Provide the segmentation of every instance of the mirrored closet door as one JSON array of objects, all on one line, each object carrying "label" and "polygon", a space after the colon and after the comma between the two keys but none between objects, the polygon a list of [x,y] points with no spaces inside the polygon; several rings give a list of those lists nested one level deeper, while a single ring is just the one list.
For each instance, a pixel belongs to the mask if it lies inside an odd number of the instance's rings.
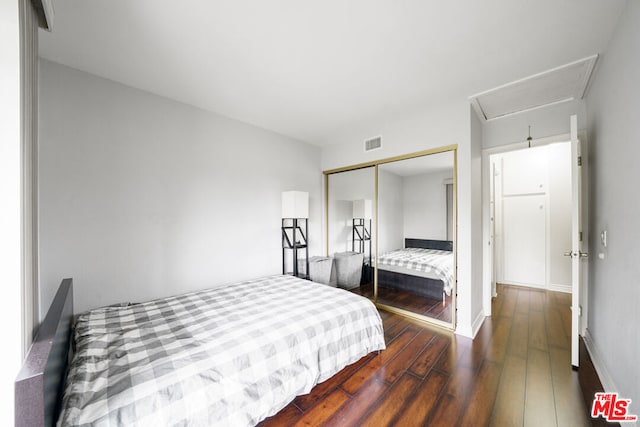
[{"label": "mirrored closet door", "polygon": [[375,193],[375,168],[371,166],[327,175],[326,185],[328,190],[327,201],[327,253],[333,260],[335,270],[334,281],[337,286],[373,299],[374,294],[373,281],[373,262],[375,254],[374,244],[375,236],[373,228],[375,221],[373,209]]},{"label": "mirrored closet door", "polygon": [[455,224],[454,171],[455,151],[445,151],[383,163],[378,166],[378,225],[379,239],[377,263],[377,304],[401,310],[412,316],[424,317],[451,328],[454,324],[455,266],[454,246]]},{"label": "mirrored closet door", "polygon": [[455,328],[457,195],[456,186],[456,146],[451,146],[325,172],[327,229],[327,255],[334,258],[338,286],[373,299],[379,307],[424,321],[428,321],[451,329]]}]

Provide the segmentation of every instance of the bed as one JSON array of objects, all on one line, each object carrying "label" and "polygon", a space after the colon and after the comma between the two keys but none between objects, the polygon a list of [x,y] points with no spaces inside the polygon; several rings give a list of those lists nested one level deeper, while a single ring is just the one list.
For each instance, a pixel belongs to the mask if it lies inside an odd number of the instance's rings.
[{"label": "bed", "polygon": [[407,238],[405,242],[405,248],[396,250],[380,255],[377,262],[378,272],[378,287],[407,291],[425,297],[444,300],[446,295],[450,295],[453,287],[453,245],[452,241],[416,239]]},{"label": "bed", "polygon": [[[370,301],[346,291],[289,276],[273,276],[138,304],[126,304],[101,308],[80,314],[75,322],[74,339],[75,353],[69,366],[58,425],[132,425],[254,425],[279,411],[298,395],[308,393],[314,385],[325,380],[370,352],[382,350],[385,346],[380,316]],[[27,396],[17,396],[16,408],[28,407]],[[34,425],[30,422],[16,420],[16,425]],[[56,374],[65,371],[58,366]]]}]

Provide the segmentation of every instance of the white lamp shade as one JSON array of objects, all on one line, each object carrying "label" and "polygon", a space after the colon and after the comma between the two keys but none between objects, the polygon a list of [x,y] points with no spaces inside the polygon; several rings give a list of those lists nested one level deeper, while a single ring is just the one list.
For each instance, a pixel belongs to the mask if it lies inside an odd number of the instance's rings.
[{"label": "white lamp shade", "polygon": [[287,191],[282,193],[282,218],[309,218],[309,195],[307,192],[299,191]]},{"label": "white lamp shade", "polygon": [[363,218],[368,220],[372,219],[372,201],[367,199],[361,200],[353,200],[353,218]]}]

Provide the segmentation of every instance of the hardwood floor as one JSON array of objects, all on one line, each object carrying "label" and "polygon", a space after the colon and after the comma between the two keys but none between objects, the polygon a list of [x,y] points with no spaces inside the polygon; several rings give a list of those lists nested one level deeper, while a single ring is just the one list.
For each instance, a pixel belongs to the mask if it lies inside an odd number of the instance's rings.
[{"label": "hardwood floor", "polygon": [[347,367],[330,379],[318,385],[308,394],[297,398],[279,413],[263,422],[261,426],[358,426],[362,425],[379,426],[391,425],[406,426],[578,426],[591,425],[580,390],[578,375],[570,366],[570,294],[498,285],[499,296],[493,300],[493,316],[486,319],[474,341],[442,330],[417,324],[393,314],[382,312],[387,349],[378,354],[371,354]]},{"label": "hardwood floor", "polygon": [[[437,299],[420,296],[410,292],[383,287],[379,287],[378,292],[378,302],[395,307],[399,308],[449,323],[451,322],[452,314],[452,296],[446,296],[444,303],[441,298]],[[350,291],[371,299],[373,298],[373,284],[365,284],[350,290]]]}]

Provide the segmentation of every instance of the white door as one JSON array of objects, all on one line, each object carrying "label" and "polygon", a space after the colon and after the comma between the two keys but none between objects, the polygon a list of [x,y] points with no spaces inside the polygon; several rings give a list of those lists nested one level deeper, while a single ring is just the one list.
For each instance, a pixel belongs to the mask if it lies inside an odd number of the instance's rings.
[{"label": "white door", "polygon": [[524,196],[504,197],[503,202],[503,282],[510,284],[542,288],[546,288],[546,195],[526,195]]},{"label": "white door", "polygon": [[571,256],[572,264],[572,299],[571,312],[572,322],[571,345],[571,362],[574,367],[579,367],[579,335],[582,310],[580,304],[580,294],[582,286],[581,267],[581,260],[587,258],[587,252],[582,252],[581,225],[581,173],[580,144],[577,133],[577,116],[573,115],[570,119],[571,133],[571,154],[572,206],[572,244],[571,251],[565,254]]}]

